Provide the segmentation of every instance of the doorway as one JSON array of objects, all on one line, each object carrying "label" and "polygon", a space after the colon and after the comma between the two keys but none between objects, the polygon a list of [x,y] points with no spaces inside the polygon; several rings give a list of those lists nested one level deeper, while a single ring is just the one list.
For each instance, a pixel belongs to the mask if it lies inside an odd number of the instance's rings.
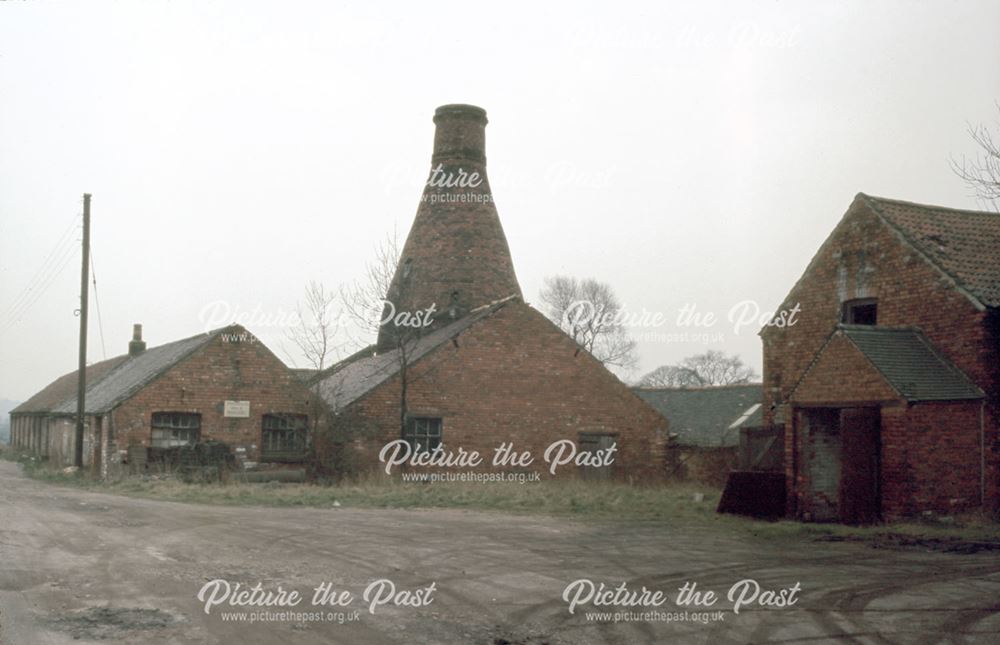
[{"label": "doorway", "polygon": [[868,524],[878,521],[881,516],[881,457],[880,412],[879,407],[849,407],[845,408],[816,408],[803,410],[804,455],[807,484],[801,514],[818,521],[837,521],[850,524]]}]

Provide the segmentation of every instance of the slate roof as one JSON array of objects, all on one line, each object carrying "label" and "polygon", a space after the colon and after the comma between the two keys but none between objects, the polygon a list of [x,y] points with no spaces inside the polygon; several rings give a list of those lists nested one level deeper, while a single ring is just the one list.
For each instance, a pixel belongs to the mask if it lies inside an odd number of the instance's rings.
[{"label": "slate roof", "polygon": [[[750,414],[743,418],[737,420],[736,424],[736,428],[761,427],[765,424],[763,416],[764,409],[762,404],[749,410]],[[779,426],[784,425],[784,415],[782,407],[779,407],[774,410],[774,424]]]},{"label": "slate roof", "polygon": [[988,307],[1000,307],[1000,214],[996,213],[953,209],[870,196],[860,192],[858,198],[862,199],[891,226],[932,263],[954,280],[962,288]]},{"label": "slate roof", "polygon": [[[354,360],[349,358],[331,367],[319,382],[320,396],[335,410],[339,410],[360,398],[389,379],[400,371],[400,349],[372,355],[372,348],[367,348],[356,354]],[[464,317],[456,321],[409,342],[407,363],[411,365],[444,344],[448,342],[479,321],[491,315],[518,297],[511,296],[502,300],[477,308]]]},{"label": "slate roof", "polygon": [[648,403],[668,420],[671,434],[676,434],[678,444],[683,446],[720,447],[737,446],[739,439],[739,429],[758,411],[763,398],[763,387],[760,383],[696,388],[633,388],[633,392]]},{"label": "slate roof", "polygon": [[839,325],[834,335],[842,334],[853,343],[901,396],[909,401],[960,400],[983,398],[984,394],[954,363],[936,351],[930,341],[917,328],[897,328],[856,325]]},{"label": "slate roof", "polygon": [[[87,370],[87,388],[85,404],[85,414],[106,413],[133,395],[176,364],[215,338],[220,333],[233,327],[226,327],[151,348],[134,357],[125,355],[89,366]],[[11,413],[28,412],[40,412],[59,415],[76,413],[77,399],[76,393],[77,375],[75,371],[58,379],[16,409]]]}]

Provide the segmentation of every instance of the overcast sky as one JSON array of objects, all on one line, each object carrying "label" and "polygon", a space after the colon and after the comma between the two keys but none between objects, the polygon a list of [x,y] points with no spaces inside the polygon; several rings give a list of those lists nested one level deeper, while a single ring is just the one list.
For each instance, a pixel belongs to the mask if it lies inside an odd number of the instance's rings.
[{"label": "overcast sky", "polygon": [[[488,172],[525,298],[534,304],[546,275],[593,277],[611,284],[629,311],[663,312],[667,324],[640,330],[641,373],[710,348],[738,354],[759,370],[761,349],[756,323],[735,331],[725,318],[734,305],[750,299],[766,312],[779,304],[857,192],[970,209],[978,204],[949,169],[949,156],[974,153],[966,122],[996,122],[1000,85],[1000,4],[993,2],[888,2],[496,3],[488,10],[473,3],[201,2],[2,2],[0,10],[0,398],[24,399],[76,365],[81,194],[93,193],[92,237],[101,321],[92,303],[89,343],[92,362],[126,352],[133,322],[142,322],[150,346],[203,332],[207,306],[223,301],[231,318],[256,309],[273,321],[293,309],[309,279],[335,287],[359,277],[377,242],[395,227],[406,236],[429,168],[435,106],[461,101],[486,108]],[[674,319],[685,304],[721,319],[710,328],[678,327]],[[247,326],[283,358],[280,326],[251,323]],[[677,333],[710,333],[684,342]]]}]

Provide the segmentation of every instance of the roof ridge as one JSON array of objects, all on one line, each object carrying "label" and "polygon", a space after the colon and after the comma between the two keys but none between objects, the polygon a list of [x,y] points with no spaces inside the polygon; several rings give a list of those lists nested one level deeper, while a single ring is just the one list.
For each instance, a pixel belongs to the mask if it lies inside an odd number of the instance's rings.
[{"label": "roof ridge", "polygon": [[923,333],[923,331],[919,326],[911,325],[900,325],[896,326],[888,325],[870,325],[860,324],[838,323],[836,327],[848,331],[873,331],[896,332],[910,332]]},{"label": "roof ridge", "polygon": [[[230,328],[238,327],[245,330],[244,326],[237,324],[232,324],[227,326],[204,332],[149,348],[136,356],[132,356],[112,368],[100,379],[92,383],[87,384],[85,395],[87,401],[91,400],[91,391],[105,381],[154,354],[179,345],[197,340],[200,340],[167,363],[145,377],[134,382],[123,388],[119,394],[112,399],[110,406],[97,411],[114,408],[121,402],[129,399],[136,393],[155,381],[168,371],[191,356],[217,337],[222,332]],[[77,400],[77,393],[72,395],[53,408],[55,409]]]},{"label": "roof ridge", "polygon": [[918,208],[923,210],[938,211],[945,211],[963,214],[984,215],[994,217],[1000,216],[996,213],[989,211],[982,210],[964,209],[952,207],[927,204],[899,199],[882,197],[868,194],[860,191],[856,196],[865,198],[867,201],[885,203],[889,203]]},{"label": "roof ridge", "polygon": [[652,391],[713,391],[723,389],[750,388],[751,387],[763,387],[763,383],[729,383],[731,384],[713,385],[691,386],[630,386],[631,390]]},{"label": "roof ridge", "polygon": [[[897,234],[908,247],[929,265],[937,270],[951,282],[954,288],[969,299],[978,309],[983,310],[986,306],[982,297],[972,291],[963,278],[947,268],[938,260],[933,257],[919,245],[915,236],[903,226],[898,223],[881,208],[881,204],[877,199],[860,192],[856,198],[863,198],[864,202],[880,221],[884,223],[889,229]],[[914,204],[914,205],[928,209],[925,205]],[[885,200],[894,203],[904,203],[899,201]]]}]

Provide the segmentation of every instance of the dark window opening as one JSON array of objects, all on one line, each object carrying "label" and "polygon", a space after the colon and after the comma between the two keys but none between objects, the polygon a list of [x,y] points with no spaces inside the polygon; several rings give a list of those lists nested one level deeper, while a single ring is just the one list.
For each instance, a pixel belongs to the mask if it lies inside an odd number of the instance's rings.
[{"label": "dark window opening", "polygon": [[847,324],[862,325],[877,325],[877,303],[875,299],[859,299],[845,302],[843,306],[843,315],[842,322]]},{"label": "dark window opening", "polygon": [[192,445],[198,442],[200,435],[200,429],[201,415],[196,413],[158,412],[153,412],[152,419],[151,448],[168,448],[187,445]]},{"label": "dark window opening", "polygon": [[299,459],[303,457],[306,449],[307,419],[306,415],[290,414],[268,414],[263,416],[262,428],[261,451],[262,459],[278,460],[289,459]]},{"label": "dark window opening", "polygon": [[436,448],[441,444],[442,430],[442,418],[435,418],[421,417],[419,418],[410,418],[407,422],[403,437],[415,451],[430,451]]}]

